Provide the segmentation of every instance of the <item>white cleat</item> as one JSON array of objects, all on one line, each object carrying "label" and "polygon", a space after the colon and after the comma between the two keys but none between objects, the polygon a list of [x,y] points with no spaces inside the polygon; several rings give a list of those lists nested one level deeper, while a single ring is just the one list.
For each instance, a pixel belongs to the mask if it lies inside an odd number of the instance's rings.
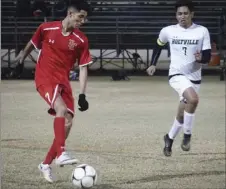
[{"label": "white cleat", "polygon": [[70,155],[66,152],[62,152],[62,153],[58,158],[57,157],[55,161],[56,165],[60,165],[58,166],[63,167],[65,165],[72,165],[78,163],[78,160],[69,156]]},{"label": "white cleat", "polygon": [[49,183],[53,183],[54,181],[53,177],[52,176],[52,172],[51,168],[48,164],[44,164],[42,163],[38,165],[39,170],[41,171],[44,177]]}]

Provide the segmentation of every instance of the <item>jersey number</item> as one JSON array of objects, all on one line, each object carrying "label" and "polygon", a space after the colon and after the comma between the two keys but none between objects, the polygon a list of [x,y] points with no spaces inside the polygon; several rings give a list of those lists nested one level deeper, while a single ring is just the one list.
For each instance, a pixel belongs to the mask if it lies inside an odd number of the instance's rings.
[{"label": "jersey number", "polygon": [[48,92],[45,94],[45,99],[46,97],[51,104],[50,96]]},{"label": "jersey number", "polygon": [[187,47],[182,47],[183,51],[184,51],[184,55],[187,55]]}]

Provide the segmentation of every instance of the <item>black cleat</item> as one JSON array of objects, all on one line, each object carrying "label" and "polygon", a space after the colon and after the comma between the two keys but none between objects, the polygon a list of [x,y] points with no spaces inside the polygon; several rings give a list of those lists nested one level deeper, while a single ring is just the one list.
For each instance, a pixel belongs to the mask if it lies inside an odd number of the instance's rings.
[{"label": "black cleat", "polygon": [[164,137],[165,146],[163,150],[164,155],[167,156],[171,156],[172,153],[172,149],[173,139],[170,139],[167,133]]},{"label": "black cleat", "polygon": [[184,134],[184,137],[182,142],[181,147],[183,151],[189,151],[190,149],[191,134]]}]

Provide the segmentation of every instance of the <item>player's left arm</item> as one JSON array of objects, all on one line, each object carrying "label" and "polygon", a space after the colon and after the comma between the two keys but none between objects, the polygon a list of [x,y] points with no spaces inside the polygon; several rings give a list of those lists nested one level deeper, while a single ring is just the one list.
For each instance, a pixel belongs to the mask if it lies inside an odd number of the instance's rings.
[{"label": "player's left arm", "polygon": [[92,62],[92,59],[89,50],[88,39],[85,39],[82,45],[81,51],[79,59],[79,67],[80,71],[79,73],[80,91],[79,99],[78,103],[80,107],[79,109],[80,111],[84,111],[88,109],[88,102],[86,100],[86,94],[85,96],[86,91],[88,75],[88,64],[89,66]]},{"label": "player's left arm", "polygon": [[203,40],[202,49],[201,53],[196,53],[196,60],[200,63],[204,64],[208,64],[211,58],[211,47],[210,36],[209,32],[207,28],[205,28]]}]

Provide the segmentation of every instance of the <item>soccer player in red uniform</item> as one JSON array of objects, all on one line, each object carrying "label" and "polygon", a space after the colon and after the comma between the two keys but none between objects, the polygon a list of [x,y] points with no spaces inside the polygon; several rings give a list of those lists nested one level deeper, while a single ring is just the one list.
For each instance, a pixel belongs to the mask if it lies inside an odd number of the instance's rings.
[{"label": "soccer player in red uniform", "polygon": [[85,22],[89,9],[87,3],[79,1],[79,3],[68,5],[67,16],[61,21],[47,22],[40,25],[22,52],[19,56],[19,61],[17,68],[21,74],[23,66],[23,63],[25,59],[34,48],[39,49],[39,54],[36,67],[35,76],[35,80],[36,88],[40,95],[50,106],[48,113],[55,116],[54,123],[54,131],[55,137],[51,146],[43,162],[38,167],[47,181],[51,183],[54,181],[51,170],[50,165],[54,159],[56,164],[60,166],[77,163],[78,160],[69,156],[69,155],[65,150],[65,141],[69,133],[72,126],[72,121],[74,114],[74,99],[72,94],[72,90],[69,79],[69,72],[73,67],[75,62],[78,61],[80,72],[79,76],[80,86],[80,93],[78,103],[80,111],[86,111],[88,108],[88,104],[85,93],[87,81],[87,65],[91,64],[92,60],[89,51],[88,40],[84,33],[77,29]]}]

